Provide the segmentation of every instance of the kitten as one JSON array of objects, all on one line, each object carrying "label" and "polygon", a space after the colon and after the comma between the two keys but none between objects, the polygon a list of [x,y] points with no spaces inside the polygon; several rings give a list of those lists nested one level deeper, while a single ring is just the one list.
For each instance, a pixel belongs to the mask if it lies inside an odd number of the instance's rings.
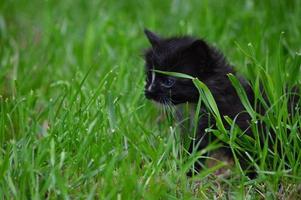
[{"label": "kitten", "polygon": [[[199,93],[191,80],[173,77],[154,72],[153,70],[157,70],[184,73],[196,77],[207,85],[214,97],[222,117],[226,115],[232,119],[237,116],[236,123],[240,128],[248,133],[250,132],[249,127],[250,116],[246,112],[235,90],[227,76],[228,72],[234,74],[236,73],[226,60],[222,53],[208,43],[201,39],[187,36],[179,37],[163,38],[148,30],[145,30],[145,34],[151,44],[151,48],[147,49],[144,55],[146,66],[146,73],[145,98],[164,104],[171,104],[178,105],[186,103],[193,104],[197,104],[199,97]],[[213,134],[206,133],[205,129],[214,124],[214,119],[209,113],[205,107],[201,108],[202,116],[198,124],[196,140],[199,143],[198,150],[205,148],[212,140],[216,139]],[[251,103],[253,102],[253,92],[247,81],[240,77],[238,77],[248,96]],[[231,151],[226,146],[221,154],[231,156]],[[202,167],[198,165],[196,166],[197,172]],[[189,151],[192,152],[192,145]]]}]

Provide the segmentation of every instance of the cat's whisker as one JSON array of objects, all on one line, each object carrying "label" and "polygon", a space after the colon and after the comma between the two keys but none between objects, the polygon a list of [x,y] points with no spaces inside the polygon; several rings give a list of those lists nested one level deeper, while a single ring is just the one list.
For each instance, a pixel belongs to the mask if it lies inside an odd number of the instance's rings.
[{"label": "cat's whisker", "polygon": [[159,100],[159,104],[160,112],[161,115],[164,114],[164,109],[161,102],[162,100],[160,96]]},{"label": "cat's whisker", "polygon": [[164,115],[167,115],[168,111],[167,110],[166,103],[167,103],[165,98],[164,97],[160,97],[160,99],[162,110]]},{"label": "cat's whisker", "polygon": [[167,107],[167,103],[165,98],[162,98],[162,106],[166,115],[167,115],[168,111]]},{"label": "cat's whisker", "polygon": [[174,106],[170,100],[171,99],[169,99],[165,97],[164,99],[163,97],[163,102],[166,113],[168,116],[173,116],[174,114]]}]

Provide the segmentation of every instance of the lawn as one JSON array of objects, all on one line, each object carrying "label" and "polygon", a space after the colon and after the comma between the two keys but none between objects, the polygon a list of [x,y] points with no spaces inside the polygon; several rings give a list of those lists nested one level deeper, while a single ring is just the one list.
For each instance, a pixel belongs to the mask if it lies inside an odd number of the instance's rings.
[{"label": "lawn", "polygon": [[[60,1],[20,0],[5,0],[0,3],[0,199],[215,199],[301,199],[301,141],[300,136],[301,117],[298,108],[290,116],[287,107],[287,94],[293,85],[300,84],[301,46],[301,1],[273,1],[201,0],[145,1],[129,0],[125,1],[69,0]],[[185,174],[199,154],[188,155],[181,141],[179,126],[161,115],[161,110],[144,98],[144,71],[143,50],[149,46],[142,31],[146,27],[164,36],[181,35],[187,34],[201,37],[221,49],[237,71],[248,79],[255,91],[262,85],[268,96],[268,113],[263,116],[256,115],[251,123],[255,135],[263,134],[268,138],[272,135],[268,130],[261,134],[258,125],[262,120],[277,135],[270,150],[267,143],[262,145],[256,140],[247,151],[248,141],[231,138],[229,142],[234,151],[239,150],[248,158],[249,164],[257,169],[259,175],[251,181],[240,169],[238,162],[228,178],[214,176],[210,168],[189,179]],[[228,130],[227,134],[231,136],[235,130]]]}]

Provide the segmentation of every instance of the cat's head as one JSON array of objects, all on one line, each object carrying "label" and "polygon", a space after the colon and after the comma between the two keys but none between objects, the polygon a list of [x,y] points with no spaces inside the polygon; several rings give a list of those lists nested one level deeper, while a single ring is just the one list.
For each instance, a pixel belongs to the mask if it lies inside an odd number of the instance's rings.
[{"label": "cat's head", "polygon": [[163,104],[168,103],[178,104],[188,102],[197,102],[199,95],[197,90],[191,80],[187,79],[177,78],[161,74],[152,70],[156,70],[182,73],[197,77],[202,80],[208,78],[218,72],[217,62],[224,61],[223,57],[220,53],[210,46],[203,40],[187,36],[179,37],[163,38],[148,30],[145,30],[145,34],[151,45],[151,47],[145,51],[146,75],[145,96],[147,98]]}]

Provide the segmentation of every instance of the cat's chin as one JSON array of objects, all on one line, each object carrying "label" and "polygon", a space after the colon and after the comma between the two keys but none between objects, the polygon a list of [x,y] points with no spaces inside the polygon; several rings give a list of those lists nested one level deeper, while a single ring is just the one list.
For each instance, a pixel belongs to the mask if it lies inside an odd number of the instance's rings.
[{"label": "cat's chin", "polygon": [[163,101],[151,100],[155,105],[160,107],[164,106],[173,105],[171,103],[166,101],[164,103]]},{"label": "cat's chin", "polygon": [[174,105],[175,104],[170,102],[172,101],[168,100],[157,99],[151,98],[153,99],[148,99],[152,101],[151,102],[155,104],[156,106],[161,107]]},{"label": "cat's chin", "polygon": [[169,106],[173,105],[172,106],[181,104],[186,103],[189,101],[185,101],[177,99],[172,99],[168,97],[164,96],[161,96],[155,95],[151,93],[145,92],[145,95],[146,99],[150,100],[156,104],[160,106]]},{"label": "cat's chin", "polygon": [[161,107],[164,106],[176,106],[181,104],[188,103],[183,101],[167,100],[163,101],[159,101],[152,99],[150,100],[155,103],[157,105]]}]

